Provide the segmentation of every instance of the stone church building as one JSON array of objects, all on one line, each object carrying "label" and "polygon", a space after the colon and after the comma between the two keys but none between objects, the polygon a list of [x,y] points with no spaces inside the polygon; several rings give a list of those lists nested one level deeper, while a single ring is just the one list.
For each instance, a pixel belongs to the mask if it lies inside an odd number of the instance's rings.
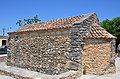
[{"label": "stone church building", "polygon": [[45,22],[36,23],[34,24],[30,24],[20,28],[17,30],[13,32],[9,32],[9,43],[7,61],[7,65],[14,66],[27,69],[30,70],[39,72],[50,75],[57,75],[65,73],[71,71],[76,71],[75,75],[77,76],[81,76],[83,74],[103,74],[114,73],[115,71],[115,61],[114,63],[115,55],[115,41],[116,37],[113,36],[100,26],[96,13],[88,13],[90,14],[85,14],[77,16],[74,16],[66,18],[61,18],[53,20],[49,20]]}]

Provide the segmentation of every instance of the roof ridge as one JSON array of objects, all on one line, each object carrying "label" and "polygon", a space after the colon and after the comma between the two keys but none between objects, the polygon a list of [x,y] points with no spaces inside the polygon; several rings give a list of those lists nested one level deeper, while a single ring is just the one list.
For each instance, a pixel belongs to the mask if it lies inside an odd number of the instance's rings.
[{"label": "roof ridge", "polygon": [[[69,18],[80,17],[78,16],[83,17],[87,15],[96,14],[95,12],[91,12],[91,13],[84,14],[73,16],[75,15],[66,17],[61,18],[57,18],[49,20],[42,22],[38,22],[40,23],[44,23],[49,21],[53,21],[63,19],[68,19]],[[35,24],[39,24],[37,23],[33,23],[33,25]]]}]

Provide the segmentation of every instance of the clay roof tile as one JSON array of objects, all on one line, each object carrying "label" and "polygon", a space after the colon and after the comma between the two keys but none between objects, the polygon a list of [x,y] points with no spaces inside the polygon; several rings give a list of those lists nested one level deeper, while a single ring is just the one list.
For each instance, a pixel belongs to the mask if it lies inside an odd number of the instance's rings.
[{"label": "clay roof tile", "polygon": [[[31,24],[24,26],[13,32],[9,32],[9,33],[13,33],[24,32],[31,31],[46,30],[52,29],[67,28],[72,27],[74,24],[75,23],[83,21],[83,20],[87,15],[88,17],[88,14],[84,14],[82,15],[69,17],[67,18],[62,18],[51,20],[46,21],[48,22],[43,22],[32,24]],[[116,38],[114,36],[109,33],[98,24],[94,23],[91,27],[90,25],[89,31],[90,32],[83,37],[87,38]]]}]

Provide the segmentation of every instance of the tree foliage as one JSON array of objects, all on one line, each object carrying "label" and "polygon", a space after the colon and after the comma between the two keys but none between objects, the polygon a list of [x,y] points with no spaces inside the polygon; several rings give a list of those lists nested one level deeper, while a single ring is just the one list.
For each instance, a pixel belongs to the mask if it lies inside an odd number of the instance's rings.
[{"label": "tree foliage", "polygon": [[32,18],[30,18],[22,20],[18,20],[16,23],[16,25],[23,26],[30,24],[37,23],[41,22],[41,20],[39,20],[37,15]]},{"label": "tree foliage", "polygon": [[102,20],[104,21],[99,24],[101,24],[103,28],[105,28],[108,32],[117,37],[117,46],[120,42],[120,17],[115,17],[117,18],[113,18],[112,20],[105,19],[107,20]]}]

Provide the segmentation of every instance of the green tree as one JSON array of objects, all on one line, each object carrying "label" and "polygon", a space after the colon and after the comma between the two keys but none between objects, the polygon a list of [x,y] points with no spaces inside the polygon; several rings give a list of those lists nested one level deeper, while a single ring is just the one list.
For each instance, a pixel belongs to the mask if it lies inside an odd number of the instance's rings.
[{"label": "green tree", "polygon": [[116,44],[118,45],[120,42],[120,17],[115,17],[117,18],[113,18],[112,20],[105,19],[107,20],[102,20],[104,21],[99,23],[101,24],[103,28],[105,28],[108,32],[117,37],[116,43],[117,42]]},{"label": "green tree", "polygon": [[32,18],[30,18],[22,20],[19,20],[15,23],[17,24],[15,25],[24,26],[28,24],[38,23],[42,21],[40,20],[39,20],[37,15]]}]

